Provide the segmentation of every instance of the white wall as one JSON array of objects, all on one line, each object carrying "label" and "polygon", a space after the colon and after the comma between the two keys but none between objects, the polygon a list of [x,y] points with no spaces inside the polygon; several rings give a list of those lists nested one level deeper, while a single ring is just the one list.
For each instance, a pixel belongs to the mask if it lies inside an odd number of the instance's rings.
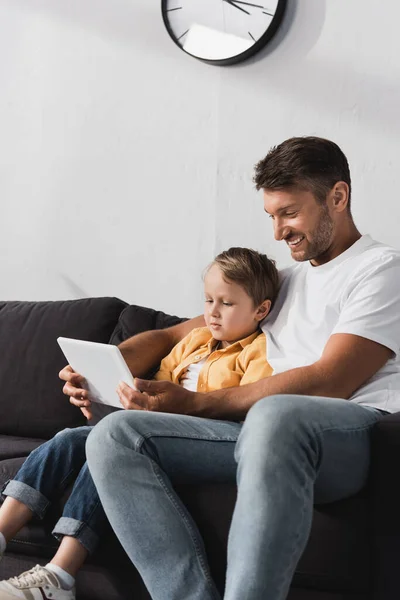
[{"label": "white wall", "polygon": [[250,62],[227,68],[210,67],[187,56],[172,43],[163,28],[158,0],[0,0],[0,299],[62,299],[113,294],[133,303],[147,305],[182,315],[193,315],[202,310],[201,271],[215,253],[232,245],[246,245],[269,252],[282,266],[291,263],[285,246],[273,241],[271,226],[262,209],[262,197],[253,190],[252,167],[272,146],[290,136],[315,134],[335,139],[349,157],[354,185],[353,213],[361,231],[400,248],[400,206],[396,176],[399,170],[400,132],[400,38],[398,31],[400,8],[397,1],[355,0],[290,0],[283,27],[267,49]]}]

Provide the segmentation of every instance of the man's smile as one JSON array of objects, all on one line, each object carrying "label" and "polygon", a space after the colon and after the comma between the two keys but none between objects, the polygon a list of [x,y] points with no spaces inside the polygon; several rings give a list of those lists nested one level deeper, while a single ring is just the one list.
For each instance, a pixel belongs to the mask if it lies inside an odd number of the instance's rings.
[{"label": "man's smile", "polygon": [[303,236],[299,236],[288,239],[286,241],[289,247],[293,248],[298,246],[305,238],[304,234]]}]

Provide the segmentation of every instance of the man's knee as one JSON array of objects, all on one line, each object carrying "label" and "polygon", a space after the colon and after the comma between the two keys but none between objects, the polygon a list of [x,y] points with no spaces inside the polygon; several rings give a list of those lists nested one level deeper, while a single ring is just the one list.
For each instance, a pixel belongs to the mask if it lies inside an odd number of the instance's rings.
[{"label": "man's knee", "polygon": [[306,396],[282,394],[266,397],[255,403],[249,411],[245,421],[244,426],[253,429],[262,428],[279,428],[296,425],[301,420],[310,414],[311,405],[313,404],[313,399]]},{"label": "man's knee", "polygon": [[265,454],[270,455],[280,451],[277,449],[292,443],[300,431],[306,427],[310,419],[310,403],[308,397],[296,395],[282,395],[268,396],[255,403],[247,415],[237,444],[235,456],[237,460],[243,459],[246,455],[256,455],[260,457]]},{"label": "man's knee", "polygon": [[104,417],[91,431],[86,443],[86,451],[89,458],[89,455],[96,456],[96,454],[102,455],[108,455],[112,449],[116,440],[121,440],[121,429],[124,428],[124,423],[125,411],[118,411]]},{"label": "man's knee", "polygon": [[86,442],[86,450],[89,466],[96,462],[106,462],[112,468],[114,458],[123,447],[128,448],[133,452],[141,453],[144,445],[144,437],[149,430],[152,419],[156,415],[145,411],[119,411],[111,414],[102,419],[92,430]]}]

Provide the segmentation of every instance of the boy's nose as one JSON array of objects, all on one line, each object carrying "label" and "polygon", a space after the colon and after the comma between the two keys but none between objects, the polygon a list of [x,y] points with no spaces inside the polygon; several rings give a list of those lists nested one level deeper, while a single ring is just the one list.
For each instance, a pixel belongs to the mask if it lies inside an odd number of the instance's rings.
[{"label": "boy's nose", "polygon": [[211,316],[215,317],[219,316],[219,310],[217,306],[215,304],[212,308],[211,312]]}]

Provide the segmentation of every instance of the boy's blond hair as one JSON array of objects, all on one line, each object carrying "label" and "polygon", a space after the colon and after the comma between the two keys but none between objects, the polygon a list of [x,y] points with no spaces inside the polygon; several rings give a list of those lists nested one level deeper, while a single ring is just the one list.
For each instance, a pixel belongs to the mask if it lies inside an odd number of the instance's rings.
[{"label": "boy's blond hair", "polygon": [[206,269],[205,274],[214,265],[218,265],[222,272],[224,278],[229,281],[234,282],[242,286],[248,295],[253,301],[256,308],[266,300],[269,299],[273,305],[278,293],[279,285],[279,275],[274,260],[270,259],[265,255],[251,249],[239,247],[233,247],[219,254]]}]

